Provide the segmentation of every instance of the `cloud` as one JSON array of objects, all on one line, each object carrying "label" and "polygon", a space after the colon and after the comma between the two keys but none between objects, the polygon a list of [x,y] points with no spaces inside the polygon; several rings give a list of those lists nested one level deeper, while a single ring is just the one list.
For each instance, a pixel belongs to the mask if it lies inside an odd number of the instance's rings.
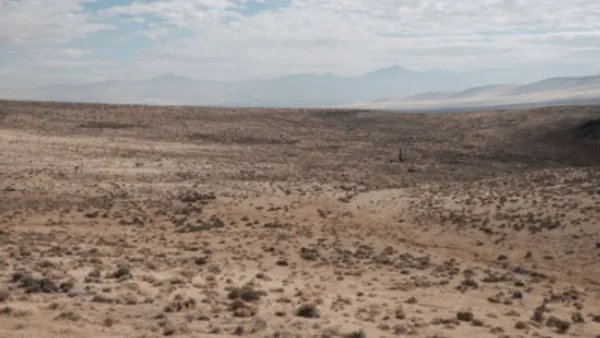
[{"label": "cloud", "polygon": [[496,0],[467,1],[445,0],[424,1],[370,0],[298,0],[266,2],[277,6],[248,15],[234,14],[236,10],[251,6],[252,2],[217,0],[190,1],[166,0],[116,7],[104,11],[103,15],[152,15],[166,26],[175,26],[192,33],[190,38],[162,41],[143,53],[141,67],[148,70],[165,68],[166,63],[181,69],[194,69],[204,75],[222,76],[223,70],[230,70],[241,76],[270,75],[303,71],[332,72],[348,74],[363,72],[394,63],[422,69],[438,67],[460,69],[479,67],[500,67],[533,62],[565,60],[582,48],[591,48],[596,45],[600,23],[600,1],[577,0],[568,2],[555,0]]},{"label": "cloud", "polygon": [[[201,78],[233,79],[272,76],[302,72],[332,72],[343,75],[354,75],[393,64],[419,69],[441,68],[453,70],[464,70],[480,68],[503,68],[546,65],[549,69],[569,75],[574,64],[590,71],[600,71],[597,61],[600,57],[600,0],[482,0],[478,1],[456,0],[279,0],[179,0],[135,1],[95,11],[85,10],[85,0],[38,0],[4,1],[0,11],[0,44],[23,44],[60,43],[82,38],[95,39],[94,33],[119,28],[120,33],[104,40],[93,40],[95,45],[111,44],[120,39],[128,41],[115,47],[115,70],[109,76],[150,76],[166,72],[174,72]],[[134,59],[119,59],[119,48],[133,48],[129,45],[141,46],[129,55],[134,55]],[[139,44],[141,36],[150,39],[150,45]],[[65,56],[66,60],[73,59],[77,52]]]},{"label": "cloud", "polygon": [[94,21],[91,15],[85,12],[83,4],[96,1],[97,0],[39,0],[35,1],[27,0],[3,0],[0,9],[0,44],[29,44],[60,43],[86,37],[96,32],[116,28],[112,25]]},{"label": "cloud", "polygon": [[33,49],[29,52],[30,56],[39,59],[59,58],[74,59],[80,59],[90,55],[93,51],[89,49],[65,48],[36,48],[38,49]]},{"label": "cloud", "polygon": [[153,40],[159,40],[164,39],[164,38],[169,36],[169,34],[174,31],[173,30],[165,27],[154,27],[146,29],[140,31],[140,35],[141,34]]},{"label": "cloud", "polygon": [[0,67],[0,88],[26,88],[37,87],[54,84],[73,84],[103,81],[105,78],[102,74],[98,75],[93,72],[79,72],[69,71],[69,68],[56,68],[52,69],[40,67]]},{"label": "cloud", "polygon": [[239,17],[239,15],[234,9],[240,5],[228,0],[170,0],[168,1],[140,2],[135,2],[127,6],[117,6],[100,11],[99,14],[104,17],[131,17],[138,20],[143,20],[143,16],[151,16],[155,19],[161,20],[164,23],[183,29],[193,29],[206,28],[207,25],[214,25],[219,23],[223,19],[233,17]]}]

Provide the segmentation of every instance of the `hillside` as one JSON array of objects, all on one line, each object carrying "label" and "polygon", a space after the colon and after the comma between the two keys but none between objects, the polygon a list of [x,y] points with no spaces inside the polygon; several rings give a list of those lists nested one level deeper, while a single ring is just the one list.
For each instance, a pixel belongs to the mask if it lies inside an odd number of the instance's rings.
[{"label": "hillside", "polygon": [[362,337],[596,337],[600,329],[600,228],[600,107],[577,106],[448,114],[415,114],[343,109],[272,109],[208,108],[0,101],[0,337],[7,337],[265,337],[357,338]]}]

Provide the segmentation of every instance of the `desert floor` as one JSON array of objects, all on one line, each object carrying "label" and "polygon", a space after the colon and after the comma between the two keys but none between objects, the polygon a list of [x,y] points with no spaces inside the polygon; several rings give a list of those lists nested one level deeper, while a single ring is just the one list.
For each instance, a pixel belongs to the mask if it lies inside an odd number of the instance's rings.
[{"label": "desert floor", "polygon": [[93,105],[0,101],[0,337],[350,337],[600,337],[600,108],[576,107],[434,115],[332,110],[279,110]]}]

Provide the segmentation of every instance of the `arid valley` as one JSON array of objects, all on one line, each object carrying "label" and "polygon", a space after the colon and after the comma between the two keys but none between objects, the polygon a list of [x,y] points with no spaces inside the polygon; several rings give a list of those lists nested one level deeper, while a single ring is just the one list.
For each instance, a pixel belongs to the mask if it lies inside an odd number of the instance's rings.
[{"label": "arid valley", "polygon": [[382,337],[600,337],[600,107],[577,106],[445,114],[414,114],[358,110],[204,108],[0,101],[0,337],[255,337],[276,338],[309,337],[377,338]]}]

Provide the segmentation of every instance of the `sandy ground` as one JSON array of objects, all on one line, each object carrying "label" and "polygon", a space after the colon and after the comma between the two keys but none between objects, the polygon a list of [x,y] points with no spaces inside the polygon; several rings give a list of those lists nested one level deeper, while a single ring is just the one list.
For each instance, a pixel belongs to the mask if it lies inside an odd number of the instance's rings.
[{"label": "sandy ground", "polygon": [[[286,111],[5,102],[0,102],[0,337],[348,337],[600,337],[600,144],[595,134],[577,127],[600,116],[600,109],[573,107],[510,112],[485,112],[433,116],[349,111]],[[404,159],[398,163],[397,150],[402,147]]]}]

